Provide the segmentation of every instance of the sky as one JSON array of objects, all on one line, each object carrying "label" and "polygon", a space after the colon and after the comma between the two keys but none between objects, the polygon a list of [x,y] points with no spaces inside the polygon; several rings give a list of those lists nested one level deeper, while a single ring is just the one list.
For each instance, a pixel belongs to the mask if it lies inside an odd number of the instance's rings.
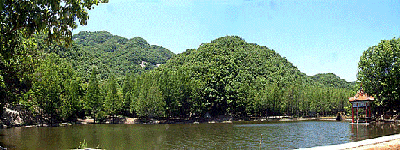
[{"label": "sky", "polygon": [[234,35],[240,36],[249,43],[256,43],[274,50],[287,59],[302,72],[310,76],[320,73],[333,73],[349,82],[357,81],[358,64],[361,54],[370,47],[376,45],[382,40],[388,40],[399,37],[400,29],[400,1],[396,0],[378,1],[346,1],[316,0],[312,1],[240,0],[109,0],[109,3],[99,5],[90,10],[88,24],[73,30],[74,34],[84,31],[108,31],[112,34],[128,38],[143,37],[149,44],[162,46],[177,54],[183,52],[187,49],[197,49],[201,43],[208,43],[219,37]]}]

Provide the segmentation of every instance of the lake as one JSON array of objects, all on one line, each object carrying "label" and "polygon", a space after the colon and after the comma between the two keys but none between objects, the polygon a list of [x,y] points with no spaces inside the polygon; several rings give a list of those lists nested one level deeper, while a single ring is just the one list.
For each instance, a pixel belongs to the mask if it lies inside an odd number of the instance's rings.
[{"label": "lake", "polygon": [[64,127],[34,127],[30,128],[18,127],[7,129],[0,129],[0,145],[12,149],[66,149],[77,148],[80,142],[86,141],[88,146],[93,148],[98,147],[105,149],[255,149],[260,147],[261,133],[262,135],[261,149],[288,149],[303,148],[344,143],[398,133],[400,132],[400,126],[392,124],[374,125],[352,125],[348,122],[320,121],[299,121],[297,122],[235,122],[232,124],[167,124],[149,125],[137,124],[133,125],[119,124],[101,124],[75,125]]}]

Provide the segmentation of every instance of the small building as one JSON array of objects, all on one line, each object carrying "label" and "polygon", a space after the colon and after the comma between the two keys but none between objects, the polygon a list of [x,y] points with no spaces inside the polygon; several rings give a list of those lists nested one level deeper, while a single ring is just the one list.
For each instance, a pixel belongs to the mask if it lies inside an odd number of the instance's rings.
[{"label": "small building", "polygon": [[[371,118],[371,104],[374,100],[374,97],[370,96],[366,93],[364,91],[361,84],[360,90],[357,93],[354,97],[350,97],[349,100],[349,101],[352,105],[352,123],[356,123],[363,122],[367,123]],[[365,116],[364,120],[360,120],[360,115],[362,115],[363,114],[359,114],[359,109],[364,109],[365,115]],[[356,118],[353,116],[356,115]],[[356,111],[354,114],[354,110]]]}]

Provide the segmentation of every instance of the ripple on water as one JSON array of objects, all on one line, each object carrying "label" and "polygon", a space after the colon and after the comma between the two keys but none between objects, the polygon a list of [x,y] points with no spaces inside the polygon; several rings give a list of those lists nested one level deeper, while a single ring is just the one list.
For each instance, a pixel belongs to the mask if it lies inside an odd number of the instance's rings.
[{"label": "ripple on water", "polygon": [[160,125],[108,125],[104,124],[88,125],[75,125],[67,127],[57,128],[18,128],[4,129],[0,130],[0,143],[14,149],[65,149],[76,148],[81,141],[86,141],[89,147],[94,147],[99,146],[105,149],[255,149],[259,148],[262,133],[262,149],[290,149],[311,147],[327,145],[338,144],[386,135],[392,134],[400,132],[399,125],[351,125],[347,122],[311,121],[301,121],[299,122],[277,122],[269,123],[261,122],[250,124],[237,123],[231,124],[182,124]]}]

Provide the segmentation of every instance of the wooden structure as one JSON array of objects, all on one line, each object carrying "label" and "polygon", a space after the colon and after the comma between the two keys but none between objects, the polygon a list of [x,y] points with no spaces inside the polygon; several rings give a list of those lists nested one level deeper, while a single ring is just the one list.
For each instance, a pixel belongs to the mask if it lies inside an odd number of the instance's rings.
[{"label": "wooden structure", "polygon": [[[362,84],[360,88],[360,89],[354,97],[350,97],[349,100],[349,101],[352,105],[352,123],[356,123],[363,122],[367,123],[371,118],[371,102],[375,101],[374,100],[374,97],[368,96],[368,94],[364,92],[363,88],[362,90]],[[363,109],[364,107],[365,113],[365,120],[360,120],[359,113],[359,109]],[[353,112],[355,108],[356,113]],[[356,114],[356,118],[354,118],[354,115]]]}]

